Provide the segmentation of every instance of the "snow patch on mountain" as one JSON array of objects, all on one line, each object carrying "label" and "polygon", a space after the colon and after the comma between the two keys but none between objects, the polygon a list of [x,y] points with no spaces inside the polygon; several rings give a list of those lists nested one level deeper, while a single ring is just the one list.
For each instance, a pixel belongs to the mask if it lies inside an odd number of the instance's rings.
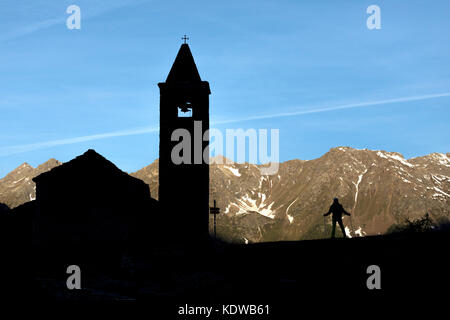
[{"label": "snow patch on mountain", "polygon": [[450,167],[450,159],[446,154],[440,153],[434,153],[428,156],[431,158],[441,165],[443,165],[447,167]]},{"label": "snow patch on mountain", "polygon": [[299,199],[297,198],[287,207],[286,212],[286,214],[291,225],[293,223],[294,219],[294,217],[288,214],[290,207]]},{"label": "snow patch on mountain", "polygon": [[258,197],[261,198],[261,203],[264,202],[265,202],[266,196],[266,194],[264,193],[259,193],[258,191]]},{"label": "snow patch on mountain", "polygon": [[358,176],[358,180],[357,183],[352,182],[354,183],[352,184],[354,184],[356,189],[355,195],[355,199],[354,201],[356,206],[358,196],[359,188],[359,186],[361,182],[364,175],[366,174],[368,170],[366,168],[365,171],[361,174]]},{"label": "snow patch on mountain", "polygon": [[450,177],[443,175],[438,175],[440,174],[435,175],[431,174],[431,176],[433,179],[434,180],[439,184],[441,184],[443,182],[450,182]]},{"label": "snow patch on mountain", "polygon": [[272,209],[274,202],[273,202],[268,205],[264,202],[261,202],[258,206],[257,204],[257,200],[250,198],[248,194],[245,194],[241,199],[237,199],[238,204],[233,204],[235,205],[239,208],[239,212],[235,213],[238,215],[239,214],[244,214],[250,212],[256,212],[260,214],[269,218],[273,219],[275,218],[275,214],[273,210]]},{"label": "snow patch on mountain", "polygon": [[346,234],[348,238],[352,238],[351,233],[351,231],[346,225],[345,229],[344,229]]},{"label": "snow patch on mountain", "polygon": [[450,195],[446,193],[440,189],[436,187],[433,187],[434,190],[448,197],[450,197]]},{"label": "snow patch on mountain", "polygon": [[355,232],[355,234],[359,236],[360,237],[362,237],[366,235],[366,232],[363,231],[361,227],[359,227]]},{"label": "snow patch on mountain", "polygon": [[24,179],[26,178],[24,177],[18,180],[14,181],[13,180],[13,184],[15,184],[23,180]]},{"label": "snow patch on mountain", "polygon": [[404,165],[405,165],[412,168],[414,165],[408,162],[402,157],[398,155],[394,154],[385,153],[380,151],[378,151],[377,154],[379,157],[384,158],[389,160],[393,160],[398,161]]},{"label": "snow patch on mountain", "polygon": [[228,166],[224,166],[224,168],[225,168],[232,172],[235,176],[240,177],[241,175],[239,171],[239,169],[233,168]]},{"label": "snow patch on mountain", "polygon": [[261,190],[262,184],[266,178],[264,175],[260,177],[259,186],[259,190],[260,188]]}]

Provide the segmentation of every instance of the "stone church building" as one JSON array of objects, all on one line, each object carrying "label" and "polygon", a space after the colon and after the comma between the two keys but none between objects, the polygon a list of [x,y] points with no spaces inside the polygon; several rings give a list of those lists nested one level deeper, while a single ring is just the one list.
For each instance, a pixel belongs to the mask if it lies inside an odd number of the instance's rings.
[{"label": "stone church building", "polygon": [[[36,184],[36,200],[20,207],[17,211],[27,211],[20,216],[27,216],[27,212],[31,212],[33,252],[37,255],[36,259],[56,260],[68,263],[75,261],[107,261],[121,258],[125,254],[142,253],[152,247],[166,244],[190,245],[208,242],[209,200],[209,162],[203,158],[203,151],[209,146],[209,136],[204,134],[209,128],[209,102],[210,88],[208,82],[202,81],[188,45],[184,42],[180,49],[165,82],[159,83],[160,94],[159,201],[151,198],[149,186],[142,181],[127,174],[119,169],[112,163],[91,149],[74,159],[37,176],[33,180]],[[188,154],[191,160],[186,163],[175,163],[172,157],[174,148],[179,142],[171,136],[176,129],[181,129],[193,136],[198,134],[203,138],[199,145],[193,142],[186,154],[180,155],[186,158]]]},{"label": "stone church building", "polygon": [[142,181],[127,174],[119,169],[112,163],[91,149],[74,159],[38,176],[33,179],[36,184],[36,199],[34,203],[34,216],[32,220],[33,244],[34,249],[44,255],[64,257],[74,259],[91,260],[98,256],[119,257],[125,252],[134,247],[139,239],[135,236],[140,232],[139,227],[146,221],[146,217],[157,214],[157,201],[151,198],[149,186]]}]

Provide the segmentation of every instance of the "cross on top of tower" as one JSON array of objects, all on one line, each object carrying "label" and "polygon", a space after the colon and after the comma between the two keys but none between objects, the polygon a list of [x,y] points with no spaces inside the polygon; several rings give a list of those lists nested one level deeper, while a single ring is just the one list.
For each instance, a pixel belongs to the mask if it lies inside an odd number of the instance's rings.
[{"label": "cross on top of tower", "polygon": [[185,35],[181,38],[184,42],[185,45],[187,42],[188,39],[189,41],[189,37],[188,37]]}]

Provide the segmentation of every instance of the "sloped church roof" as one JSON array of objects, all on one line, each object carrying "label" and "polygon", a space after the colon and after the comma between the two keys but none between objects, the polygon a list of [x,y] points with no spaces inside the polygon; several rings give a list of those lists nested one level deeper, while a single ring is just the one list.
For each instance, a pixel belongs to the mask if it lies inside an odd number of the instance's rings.
[{"label": "sloped church roof", "polygon": [[83,176],[88,177],[91,179],[96,179],[93,177],[103,176],[108,178],[117,178],[126,180],[133,183],[145,186],[145,183],[141,180],[133,177],[122,171],[111,162],[99,154],[94,149],[90,149],[83,154],[65,163],[39,175],[33,179],[34,182],[47,181],[54,179],[58,179],[72,177],[79,177]]}]

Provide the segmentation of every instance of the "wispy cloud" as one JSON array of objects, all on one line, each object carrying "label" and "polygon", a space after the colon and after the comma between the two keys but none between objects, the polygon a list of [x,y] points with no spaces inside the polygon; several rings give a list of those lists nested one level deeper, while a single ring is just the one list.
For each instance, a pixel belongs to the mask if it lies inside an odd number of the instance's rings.
[{"label": "wispy cloud", "polygon": [[96,140],[104,139],[108,138],[142,134],[156,132],[159,130],[159,127],[145,127],[143,128],[137,128],[126,130],[110,132],[106,133],[83,136],[71,138],[55,140],[23,145],[12,146],[0,148],[0,156],[4,156],[32,151],[56,146],[67,145]]},{"label": "wispy cloud", "polygon": [[[409,102],[432,99],[450,96],[450,92],[443,93],[415,96],[397,98],[382,100],[371,101],[327,107],[322,107],[298,111],[289,112],[255,116],[218,121],[213,122],[213,125],[242,122],[247,121],[285,117],[296,116],[308,114],[327,112],[346,109],[370,107],[370,106]],[[84,136],[36,143],[33,144],[19,145],[0,148],[0,156],[4,156],[57,146],[74,144],[89,141],[116,137],[145,134],[158,132],[159,128],[158,126],[151,127],[137,128],[126,130]]]},{"label": "wispy cloud", "polygon": [[24,36],[55,25],[60,23],[64,23],[65,19],[66,18],[55,18],[53,19],[49,19],[41,21],[36,23],[25,25],[8,33],[0,35],[0,42],[10,40]]},{"label": "wispy cloud", "polygon": [[408,102],[431,99],[437,98],[446,97],[450,96],[450,92],[445,93],[433,94],[426,95],[405,97],[382,100],[371,101],[349,104],[340,105],[336,106],[327,106],[304,110],[288,112],[272,114],[263,115],[259,115],[237,119],[233,119],[218,121],[214,124],[222,124],[264,119],[268,119],[301,115],[317,113],[333,111],[346,109],[368,107],[377,105],[381,105]]},{"label": "wispy cloud", "polygon": [[[17,28],[6,33],[0,34],[0,42],[15,39],[27,35],[32,34],[39,31],[59,24],[65,27],[65,21],[69,15],[65,13],[64,6],[64,2],[61,6],[61,14],[57,17],[49,17],[40,21],[32,23],[23,23]],[[142,3],[148,2],[148,0],[130,0],[126,1],[120,0],[115,1],[109,1],[107,4],[103,3],[94,6],[92,3],[86,2],[76,3],[80,6],[82,19],[89,19],[101,15],[110,11],[133,5],[138,5]],[[33,12],[36,8],[36,4],[30,4],[30,7],[21,8],[21,10]],[[84,8],[89,8],[89,10],[84,10]],[[66,7],[70,4],[67,2]]]}]

